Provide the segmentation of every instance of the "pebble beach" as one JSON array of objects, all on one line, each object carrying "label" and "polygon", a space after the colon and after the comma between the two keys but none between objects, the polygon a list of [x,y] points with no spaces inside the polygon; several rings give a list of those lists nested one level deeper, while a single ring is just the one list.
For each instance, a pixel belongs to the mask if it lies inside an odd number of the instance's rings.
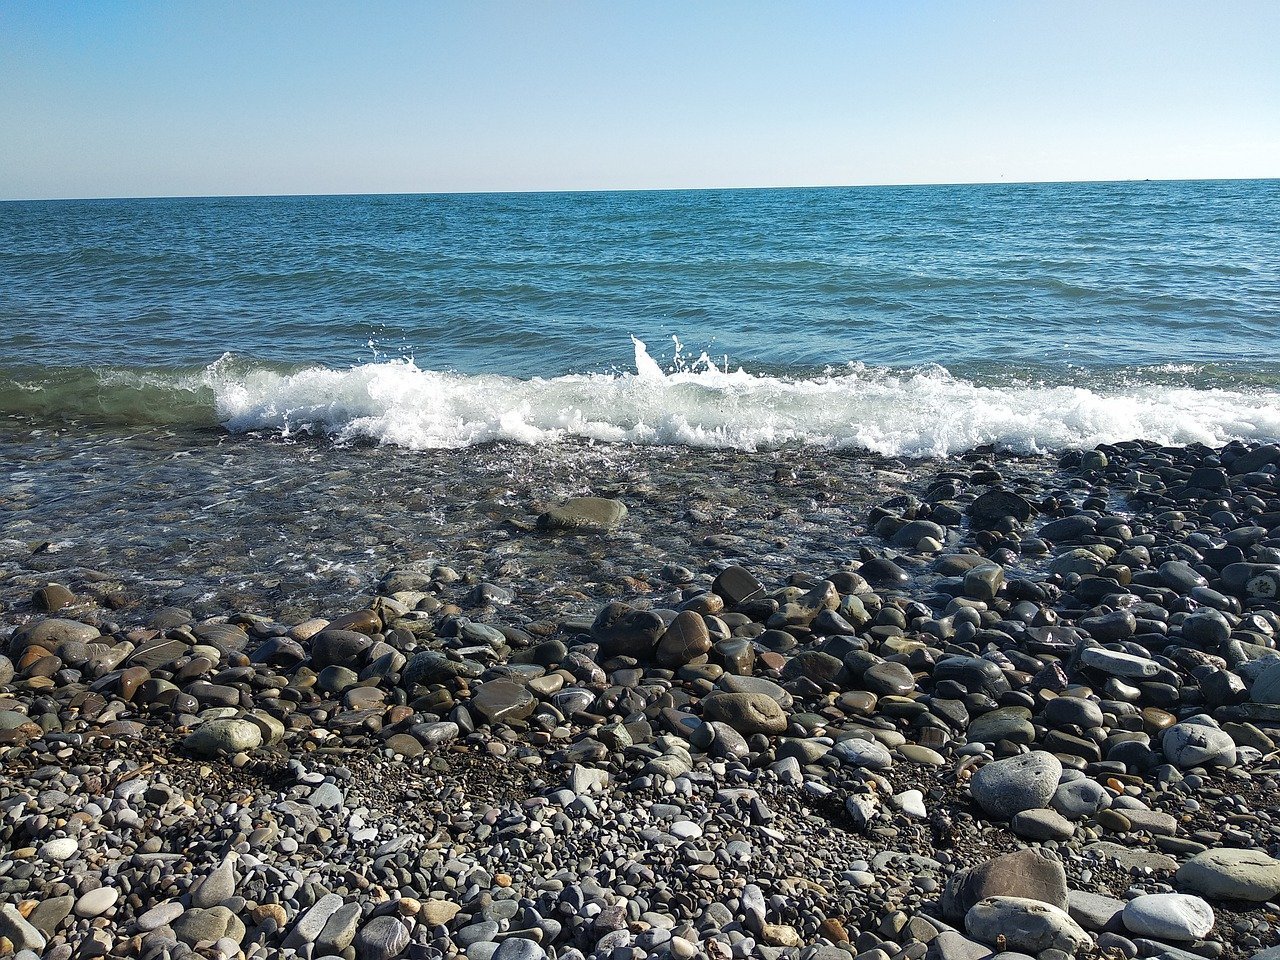
[{"label": "pebble beach", "polygon": [[[499,444],[389,456],[384,447],[234,436],[168,453],[163,433],[110,437],[52,430],[22,436],[26,461],[0,498],[0,946],[20,957],[576,960],[582,957],[849,960],[1271,957],[1280,937],[1280,752],[1280,445],[1179,446],[1137,441],[1034,455],[980,448],[934,460],[789,446],[758,452],[568,443],[553,449]],[[149,472],[129,471],[145,448]]]}]

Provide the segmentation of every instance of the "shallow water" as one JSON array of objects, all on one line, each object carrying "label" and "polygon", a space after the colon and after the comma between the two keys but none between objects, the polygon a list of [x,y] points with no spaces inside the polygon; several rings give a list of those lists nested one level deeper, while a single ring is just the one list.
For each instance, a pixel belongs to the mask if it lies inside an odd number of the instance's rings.
[{"label": "shallow water", "polygon": [[[856,554],[869,505],[916,482],[906,463],[860,454],[830,454],[806,448],[757,453],[565,443],[545,450],[511,443],[415,452],[258,436],[230,437],[210,433],[200,445],[184,434],[156,431],[49,430],[0,440],[0,456],[7,465],[0,505],[0,601],[23,610],[33,590],[54,579],[131,614],[165,604],[187,607],[202,616],[250,613],[290,621],[360,605],[387,570],[448,565],[465,578],[457,597],[473,582],[507,583],[517,596],[497,617],[518,622],[568,612],[590,613],[612,595],[662,594],[662,566],[679,563],[704,576],[733,559],[783,579],[800,569],[829,572]],[[631,512],[621,529],[609,535],[547,535],[530,529],[539,512],[554,501],[589,493],[621,497]]]}]

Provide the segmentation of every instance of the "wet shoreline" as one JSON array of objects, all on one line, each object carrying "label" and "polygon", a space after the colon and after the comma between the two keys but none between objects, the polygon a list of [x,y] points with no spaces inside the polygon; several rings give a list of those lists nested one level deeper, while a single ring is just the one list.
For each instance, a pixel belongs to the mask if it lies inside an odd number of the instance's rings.
[{"label": "wet shoreline", "polygon": [[7,479],[1,559],[4,653],[0,658],[0,935],[22,955],[259,958],[566,960],[628,956],[635,960],[968,960],[1086,956],[1232,960],[1257,954],[1280,940],[1280,835],[1275,806],[1280,766],[1280,447],[1173,448],[1138,442],[1047,457],[982,451],[930,462],[800,448],[754,453],[576,444],[416,452],[249,437],[97,436],[66,432],[0,439],[26,459]]}]

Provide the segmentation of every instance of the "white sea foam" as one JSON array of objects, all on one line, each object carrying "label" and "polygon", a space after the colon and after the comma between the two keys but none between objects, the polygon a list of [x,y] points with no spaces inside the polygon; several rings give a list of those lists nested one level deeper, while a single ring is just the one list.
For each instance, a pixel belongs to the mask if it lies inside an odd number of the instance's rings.
[{"label": "white sea foam", "polygon": [[751,450],[794,442],[832,448],[864,448],[890,455],[942,456],[989,444],[1018,451],[1037,452],[1139,438],[1170,444],[1280,438],[1280,393],[1266,390],[1203,389],[1136,382],[1104,389],[1024,384],[981,386],[937,368],[907,373],[855,367],[808,379],[792,379],[718,368],[707,360],[666,373],[637,339],[635,373],[571,375],[527,380],[495,375],[467,375],[421,369],[411,361],[377,362],[342,370],[315,368],[290,374],[212,366],[205,382],[214,390],[219,418],[232,431],[320,432],[343,440],[368,439],[412,449],[455,448],[499,439],[537,445],[567,438]]}]

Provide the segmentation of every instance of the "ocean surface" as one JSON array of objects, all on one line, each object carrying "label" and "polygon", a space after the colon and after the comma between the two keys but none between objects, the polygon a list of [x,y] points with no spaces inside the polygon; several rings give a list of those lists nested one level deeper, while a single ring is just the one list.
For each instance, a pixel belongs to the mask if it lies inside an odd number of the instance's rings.
[{"label": "ocean surface", "polygon": [[382,444],[410,450],[465,447],[495,440],[538,445],[569,439],[753,450],[795,444],[897,455],[948,455],[986,444],[1030,452],[1138,438],[1174,443],[1280,438],[1280,180],[617,193],[176,199],[0,203],[0,429],[126,432],[152,429],[205,438],[248,434]]}]

